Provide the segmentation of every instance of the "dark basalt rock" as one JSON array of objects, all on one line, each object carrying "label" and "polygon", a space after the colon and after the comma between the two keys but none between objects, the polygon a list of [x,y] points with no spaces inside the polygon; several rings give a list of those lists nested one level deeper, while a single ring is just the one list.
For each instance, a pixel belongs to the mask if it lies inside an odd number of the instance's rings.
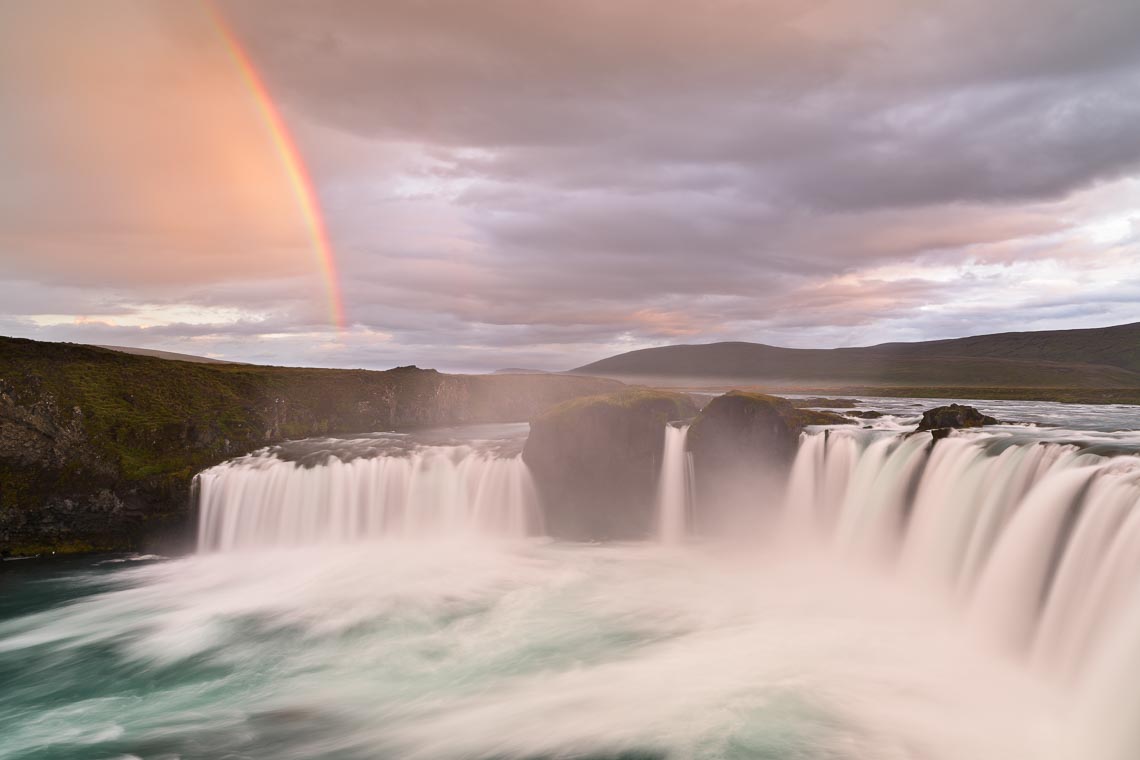
[{"label": "dark basalt rock", "polygon": [[864,411],[852,410],[852,411],[843,412],[845,416],[861,419],[877,419],[885,416],[882,412],[871,410]]},{"label": "dark basalt rock", "polygon": [[762,394],[734,391],[711,400],[693,422],[688,438],[688,448],[692,454],[696,476],[696,510],[694,518],[697,529],[722,530],[734,513],[756,512],[755,508],[743,509],[739,506],[765,500],[778,500],[786,474],[798,448],[799,436],[807,425],[854,424],[852,420],[832,412],[798,409],[787,399]]},{"label": "dark basalt rock", "polygon": [[786,464],[794,458],[800,434],[806,425],[849,424],[854,423],[842,415],[831,412],[797,408],[791,401],[780,397],[739,391],[732,391],[709,402],[694,421],[688,437],[689,448],[698,460],[724,460],[744,456],[751,458],[758,452],[762,452],[775,461]]},{"label": "dark basalt rock", "polygon": [[638,389],[629,389],[617,393],[588,397],[560,404],[534,419],[522,456],[533,475],[543,503],[546,533],[554,537],[572,540],[617,540],[646,538],[653,529],[655,496],[666,423],[695,415],[698,409],[689,395]]},{"label": "dark basalt rock", "polygon": [[916,432],[981,427],[985,425],[1000,424],[996,418],[983,414],[977,409],[971,406],[954,403],[947,406],[937,407],[924,412]]}]

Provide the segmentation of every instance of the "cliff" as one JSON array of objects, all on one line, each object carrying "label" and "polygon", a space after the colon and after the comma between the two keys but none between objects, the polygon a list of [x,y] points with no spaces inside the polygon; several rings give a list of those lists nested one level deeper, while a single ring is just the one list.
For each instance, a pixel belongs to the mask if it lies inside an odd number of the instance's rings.
[{"label": "cliff", "polygon": [[629,388],[620,392],[578,399],[558,405],[531,421],[531,429],[523,454],[542,496],[547,532],[554,537],[575,540],[621,540],[646,538],[653,529],[655,495],[666,422],[691,417],[698,412],[693,400],[684,394]]},{"label": "cliff", "polygon": [[174,361],[83,346],[0,338],[0,554],[136,549],[158,540],[187,537],[191,479],[196,472],[226,459],[289,438],[446,424],[527,420],[560,402],[621,387],[613,381],[554,375],[458,376],[410,367],[386,371],[307,369]]}]

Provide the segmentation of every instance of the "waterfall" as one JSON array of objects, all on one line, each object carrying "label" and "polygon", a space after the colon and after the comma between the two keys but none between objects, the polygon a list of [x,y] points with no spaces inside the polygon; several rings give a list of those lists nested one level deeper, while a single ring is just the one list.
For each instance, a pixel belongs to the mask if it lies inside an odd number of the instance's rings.
[{"label": "waterfall", "polygon": [[904,579],[940,589],[961,605],[971,627],[994,644],[1029,658],[1038,669],[1072,679],[1126,611],[1137,605],[1129,600],[1140,583],[1140,455],[1103,456],[1071,443],[1036,441],[990,433],[956,434],[935,444],[929,436],[873,431],[836,429],[804,435],[790,476],[784,522],[800,537],[809,535],[847,556],[862,559],[900,574]]},{"label": "waterfall", "polygon": [[691,496],[692,478],[691,472],[692,464],[691,454],[685,449],[689,425],[670,425],[665,426],[663,450],[656,497],[656,518],[658,538],[662,543],[671,544],[681,543],[687,531],[689,505],[692,500]]},{"label": "waterfall", "polygon": [[224,551],[242,548],[347,542],[383,538],[476,535],[499,537],[518,537],[540,532],[537,497],[529,472],[519,456],[501,456],[466,445],[425,446],[345,459],[332,455],[313,465],[283,458],[279,452],[267,451],[228,462],[198,474],[199,551]]}]

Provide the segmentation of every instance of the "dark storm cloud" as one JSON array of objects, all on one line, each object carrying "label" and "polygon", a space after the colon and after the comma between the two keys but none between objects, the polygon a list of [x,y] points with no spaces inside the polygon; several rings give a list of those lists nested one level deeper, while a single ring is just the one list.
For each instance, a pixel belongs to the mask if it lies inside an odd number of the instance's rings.
[{"label": "dark storm cloud", "polygon": [[953,3],[701,2],[451,3],[275,2],[270,14],[263,3],[235,1],[229,5],[272,83],[307,117],[374,138],[409,140],[441,146],[485,148],[499,153],[493,161],[468,161],[464,169],[492,177],[602,190],[694,184],[737,190],[758,201],[838,208],[1055,197],[1097,179],[1117,176],[1140,160],[1137,63],[1140,58],[1140,5],[1129,2],[957,2]]},{"label": "dark storm cloud", "polygon": [[[162,185],[179,189],[156,225],[130,229],[117,194],[93,195],[91,175],[68,192],[69,177],[35,141],[51,113],[27,87],[19,98],[35,101],[18,122],[0,123],[0,148],[15,146],[9,181],[0,180],[0,250],[11,276],[10,329],[29,335],[81,336],[189,350],[192,344],[239,356],[340,365],[417,363],[455,369],[529,365],[560,369],[645,344],[733,339],[800,345],[844,345],[1014,329],[1092,325],[1140,318],[1134,283],[1140,247],[1127,218],[1140,200],[1140,44],[1140,4],[1130,1],[1004,0],[827,2],[823,0],[577,0],[573,2],[422,0],[224,0],[220,6],[281,107],[313,175],[337,253],[353,333],[322,338],[324,302],[308,251],[273,202],[253,203],[247,188],[216,204],[206,182],[180,183],[178,161],[163,162]],[[118,9],[144,8],[182,59],[205,46],[204,27],[177,3],[116,1]],[[197,210],[191,232],[153,256],[156,234],[180,226],[182,208]],[[155,313],[165,303],[199,311],[193,322]],[[136,173],[147,175],[164,142],[153,138]],[[71,326],[44,314],[88,317]],[[265,185],[251,169],[248,188]]]}]

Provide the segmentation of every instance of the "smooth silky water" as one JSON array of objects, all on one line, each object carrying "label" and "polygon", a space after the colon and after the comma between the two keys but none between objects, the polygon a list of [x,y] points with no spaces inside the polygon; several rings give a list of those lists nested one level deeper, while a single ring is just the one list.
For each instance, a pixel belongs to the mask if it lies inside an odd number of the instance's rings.
[{"label": "smooth silky water", "polygon": [[0,584],[0,758],[765,758],[785,760],[1134,760],[1140,753],[1134,716],[1140,707],[1140,441],[1135,410],[1018,403],[1019,417],[996,402],[981,406],[1002,418],[1044,423],[1077,420],[1066,427],[1005,426],[955,435],[931,447],[928,436],[905,437],[922,407],[880,398],[867,406],[893,412],[872,426],[808,431],[783,494],[758,494],[752,508],[770,513],[763,535],[693,538],[687,534],[695,478],[679,425],[665,431],[655,537],[640,544],[567,544],[544,539],[536,493],[519,455],[525,425],[296,442],[215,467],[199,477],[199,553],[179,559],[129,556],[3,563]]}]

